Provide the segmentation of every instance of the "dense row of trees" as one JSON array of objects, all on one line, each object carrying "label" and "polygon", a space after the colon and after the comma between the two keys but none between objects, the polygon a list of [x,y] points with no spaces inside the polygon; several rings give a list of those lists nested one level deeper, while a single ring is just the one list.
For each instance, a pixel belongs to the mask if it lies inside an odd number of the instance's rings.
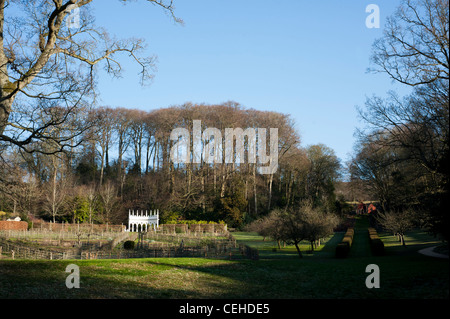
[{"label": "dense row of trees", "polygon": [[[27,214],[37,215],[42,214],[55,220],[117,222],[123,221],[128,208],[161,209],[165,218],[184,218],[214,220],[224,220],[234,226],[268,213],[271,209],[291,207],[305,199],[310,199],[317,206],[323,206],[329,211],[336,211],[336,199],[334,195],[334,184],[340,173],[340,163],[332,150],[324,145],[314,145],[304,148],[300,147],[300,140],[290,116],[274,112],[265,112],[244,108],[232,102],[219,105],[199,105],[187,104],[148,112],[134,109],[101,107],[91,110],[84,119],[85,123],[91,121],[92,125],[72,143],[78,146],[52,155],[41,152],[28,153],[19,148],[10,147],[3,154],[3,185],[9,196],[2,196],[4,209],[20,211]],[[224,128],[267,128],[267,133],[272,128],[278,128],[278,169],[272,174],[258,174],[257,166],[261,166],[258,155],[256,164],[249,161],[246,154],[242,162],[227,163],[223,160],[215,163],[174,163],[170,157],[170,151],[176,141],[171,139],[171,132],[178,127],[186,128],[192,134],[192,120],[201,120],[202,130],[213,127],[219,129],[224,137]],[[245,138],[243,145],[247,154],[251,140]],[[270,145],[270,134],[265,142]]]}]

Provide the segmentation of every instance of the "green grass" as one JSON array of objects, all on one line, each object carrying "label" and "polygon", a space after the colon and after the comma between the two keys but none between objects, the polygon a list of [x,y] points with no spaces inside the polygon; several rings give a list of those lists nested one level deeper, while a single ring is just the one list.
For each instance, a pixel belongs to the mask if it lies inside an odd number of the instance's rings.
[{"label": "green grass", "polygon": [[[214,260],[199,258],[173,258],[79,261],[0,261],[0,298],[328,298],[448,298],[448,261],[439,260],[420,255],[406,256],[349,258],[342,260],[331,258],[318,258],[266,259],[257,261],[243,260],[238,261]],[[365,267],[373,262],[380,267],[381,281],[381,289],[366,289],[365,284]],[[65,268],[70,262],[80,266],[81,289],[66,289],[65,284]]]},{"label": "green grass", "polygon": [[[426,256],[416,253],[418,249],[436,244],[436,240],[424,233],[418,231],[407,234],[407,248],[402,247],[391,234],[379,234],[386,246],[386,256],[372,256],[363,237],[368,234],[362,232],[365,226],[363,220],[358,227],[350,256],[345,259],[334,258],[335,245],[342,239],[342,233],[337,233],[331,237],[312,254],[304,253],[304,258],[299,259],[294,247],[287,247],[275,252],[271,249],[277,247],[276,243],[265,240],[252,233],[235,233],[237,240],[260,249],[260,260],[223,260],[199,258],[160,258],[109,260],[68,260],[60,261],[0,260],[0,298],[259,298],[312,298],[316,299],[361,298],[401,299],[406,298],[449,298],[449,261]],[[67,289],[65,285],[66,276],[65,267],[72,262],[80,267],[81,289]],[[368,289],[365,285],[366,276],[365,269],[368,264],[376,264],[380,267],[381,289]],[[309,243],[303,243],[302,251],[310,250]]]},{"label": "green grass", "polygon": [[[253,248],[257,248],[259,251],[259,256],[264,259],[267,258],[299,258],[297,251],[294,245],[284,245],[281,242],[281,250],[278,246],[277,242],[266,238],[266,239],[253,232],[237,232],[232,234],[239,244],[240,243],[245,244]],[[313,253],[311,250],[311,244],[304,240],[299,246],[302,253],[305,256],[319,255],[323,257],[326,256],[330,257],[334,255],[335,246],[342,240],[343,233],[337,233],[322,240],[320,246],[315,247]]]}]

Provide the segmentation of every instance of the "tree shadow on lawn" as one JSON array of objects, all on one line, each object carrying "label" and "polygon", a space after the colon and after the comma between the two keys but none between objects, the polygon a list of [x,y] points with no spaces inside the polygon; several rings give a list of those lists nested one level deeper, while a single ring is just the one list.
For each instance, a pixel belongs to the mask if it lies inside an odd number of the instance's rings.
[{"label": "tree shadow on lawn", "polygon": [[[206,283],[210,288],[219,287],[226,288],[217,290],[215,295],[202,294],[196,297],[221,298],[302,299],[350,299],[373,298],[389,299],[408,298],[448,298],[449,290],[448,261],[436,260],[430,260],[422,256],[413,256],[409,257],[399,256],[391,257],[379,256],[364,257],[343,259],[329,258],[278,259],[229,261],[219,264],[212,262],[199,265],[191,265],[168,263],[163,264],[183,270],[189,270],[200,274],[200,282]],[[367,289],[365,282],[367,275],[366,266],[375,263],[381,268],[381,289]],[[192,290],[206,291],[197,284],[193,284]],[[152,260],[146,262],[154,263],[159,261]]]},{"label": "tree shadow on lawn", "polygon": [[[0,260],[0,298],[55,298],[59,299],[70,298],[135,299],[158,298],[170,299],[209,298],[266,298],[270,299],[287,298],[316,298],[321,299],[350,298],[448,298],[448,260],[441,260],[419,254],[418,250],[425,247],[435,245],[429,235],[419,232],[411,232],[407,238],[407,248],[402,247],[391,234],[380,234],[386,246],[386,256],[373,256],[369,253],[351,255],[345,259],[335,258],[335,247],[342,239],[344,233],[336,233],[326,241],[320,251],[309,254],[304,253],[304,258],[299,258],[296,251],[288,254],[269,251],[267,255],[260,254],[260,260],[255,261],[244,259],[232,260],[196,258],[161,258],[110,260],[20,261]],[[378,264],[381,272],[381,289],[367,289],[365,282],[367,275],[364,268],[369,264]],[[68,275],[65,271],[65,267],[72,263],[80,265],[81,289],[69,289],[64,285]],[[362,230],[358,235],[369,236]]]},{"label": "tree shadow on lawn", "polygon": [[[272,240],[263,240],[263,237],[258,235],[255,233],[247,233],[243,232],[236,235],[234,235],[238,243],[244,244],[250,247],[258,249],[259,257],[261,259],[267,259],[300,258],[294,245],[282,245],[279,249],[277,242]],[[335,247],[342,239],[344,235],[344,232],[335,232],[335,233],[322,241],[320,246],[311,251],[311,243],[307,241],[302,241],[299,246],[303,257],[321,257],[326,258],[335,256]]]},{"label": "tree shadow on lawn", "polygon": [[[73,260],[69,261],[0,262],[0,298],[51,298],[62,299],[66,298],[139,299],[155,298],[159,299],[222,298],[278,299],[283,298],[321,299],[388,298],[448,298],[448,261],[429,259],[424,256],[381,256],[340,259],[309,257],[305,258],[252,260],[224,260],[197,258],[160,258],[127,260],[84,261]],[[365,267],[372,262],[380,266],[381,272],[381,289],[367,289],[365,285]],[[65,266],[71,263],[79,264],[80,269],[81,289],[68,289],[65,285]]]},{"label": "tree shadow on lawn", "polygon": [[[137,259],[133,261],[138,269],[134,271],[127,266],[131,260],[108,260],[99,267],[96,261],[82,261],[77,260],[57,261],[34,261],[30,262],[22,260],[0,261],[0,299],[150,299],[155,298],[159,299],[196,298],[219,298],[235,290],[239,291],[239,283],[234,283],[232,279],[217,280],[214,272],[209,275],[196,275],[201,267],[192,268],[189,263],[185,266],[177,266],[174,259],[174,264],[155,261],[151,262],[145,259]],[[72,263],[79,265],[80,269],[80,288],[74,288],[70,289],[66,287],[66,279],[69,274],[65,272],[66,266]]]},{"label": "tree shadow on lawn", "polygon": [[413,230],[404,235],[405,239],[406,246],[402,246],[397,237],[389,233],[383,232],[379,234],[380,239],[382,240],[385,246],[385,255],[389,256],[398,255],[414,255],[419,254],[418,251],[422,249],[438,245],[443,243],[439,239],[421,230]]}]

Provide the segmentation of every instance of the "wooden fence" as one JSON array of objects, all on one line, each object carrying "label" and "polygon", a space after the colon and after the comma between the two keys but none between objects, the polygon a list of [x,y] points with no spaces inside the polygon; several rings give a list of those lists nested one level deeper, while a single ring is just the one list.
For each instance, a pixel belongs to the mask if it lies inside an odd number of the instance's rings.
[{"label": "wooden fence", "polygon": [[236,259],[240,258],[259,259],[258,250],[241,244],[237,244],[233,237],[229,236],[227,239],[213,241],[206,245],[196,246],[185,246],[183,240],[178,246],[171,243],[153,243],[143,242],[138,248],[133,250],[117,249],[102,250],[90,249],[87,250],[82,247],[74,249],[69,249],[62,251],[37,248],[22,244],[9,241],[0,237],[0,254],[13,259],[45,259],[50,260],[73,259],[113,259],[136,258],[180,257],[195,257]]},{"label": "wooden fence", "polygon": [[31,224],[31,230],[46,230],[56,232],[75,232],[79,231],[86,232],[122,232],[126,230],[126,226],[124,225],[95,224],[83,223],[55,223],[42,221],[38,221]]}]

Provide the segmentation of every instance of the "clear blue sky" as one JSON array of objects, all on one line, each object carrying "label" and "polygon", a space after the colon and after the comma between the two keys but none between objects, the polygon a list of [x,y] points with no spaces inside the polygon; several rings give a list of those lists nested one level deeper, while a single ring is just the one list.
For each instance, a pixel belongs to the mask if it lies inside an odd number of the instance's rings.
[{"label": "clear blue sky", "polygon": [[[392,14],[400,0],[316,0],[175,0],[176,15],[184,20],[184,26],[178,25],[159,8],[145,1],[132,1],[124,6],[120,1],[103,0],[94,2],[93,7],[97,25],[122,38],[137,37],[146,39],[148,55],[158,55],[157,71],[153,83],[145,87],[139,86],[138,67],[125,56],[120,58],[125,70],[121,79],[113,79],[102,72],[99,77],[100,104],[149,110],[187,103],[220,103],[231,100],[239,103],[245,107],[291,114],[301,136],[303,146],[322,143],[334,149],[338,157],[344,162],[352,151],[355,127],[360,126],[355,106],[363,106],[366,98],[375,94],[383,97],[389,89],[402,90],[401,86],[392,82],[385,74],[366,74],[373,41],[381,36],[386,17]],[[372,3],[379,5],[381,16],[381,29],[366,28],[366,6]]]}]

